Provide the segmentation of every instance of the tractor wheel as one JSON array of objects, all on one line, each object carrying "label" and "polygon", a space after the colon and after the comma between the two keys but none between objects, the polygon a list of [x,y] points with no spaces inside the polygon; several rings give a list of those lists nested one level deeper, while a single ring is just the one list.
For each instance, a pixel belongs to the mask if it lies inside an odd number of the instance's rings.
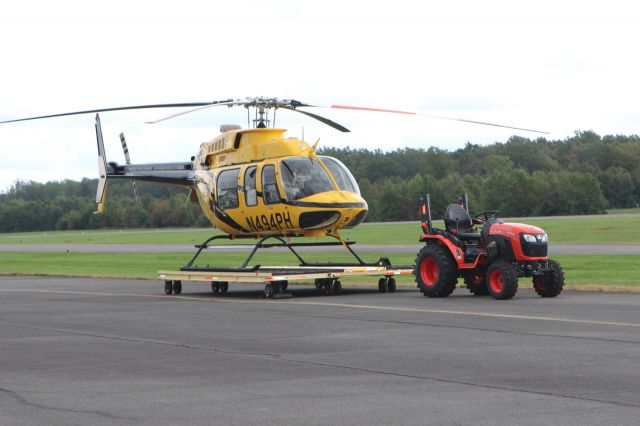
[{"label": "tractor wheel", "polygon": [[416,262],[416,280],[420,289],[424,296],[431,297],[446,297],[454,291],[456,283],[457,267],[450,253],[443,246],[431,244],[422,248],[417,257]]},{"label": "tractor wheel", "polygon": [[517,271],[516,266],[511,263],[504,260],[497,260],[490,265],[487,271],[487,283],[488,291],[494,299],[502,300],[511,299],[517,291],[518,283]]},{"label": "tractor wheel", "polygon": [[489,291],[487,287],[485,274],[477,273],[470,273],[464,276],[464,281],[470,292],[476,296],[484,296],[489,295]]},{"label": "tractor wheel", "polygon": [[533,286],[536,293],[542,297],[556,297],[562,292],[564,284],[564,273],[562,267],[557,261],[549,260],[548,263],[551,270],[551,274],[546,274],[542,276],[533,276]]}]

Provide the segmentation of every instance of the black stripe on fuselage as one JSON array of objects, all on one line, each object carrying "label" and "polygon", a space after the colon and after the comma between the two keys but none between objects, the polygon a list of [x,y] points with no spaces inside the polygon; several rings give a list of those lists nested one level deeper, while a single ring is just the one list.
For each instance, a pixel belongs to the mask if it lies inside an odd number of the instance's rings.
[{"label": "black stripe on fuselage", "polygon": [[215,216],[224,223],[233,228],[244,233],[247,233],[252,232],[246,229],[236,222],[228,215],[216,207],[213,210]]},{"label": "black stripe on fuselage", "polygon": [[293,201],[287,201],[282,204],[300,207],[326,208],[367,208],[366,203],[357,202],[349,203],[319,203],[315,202]]}]

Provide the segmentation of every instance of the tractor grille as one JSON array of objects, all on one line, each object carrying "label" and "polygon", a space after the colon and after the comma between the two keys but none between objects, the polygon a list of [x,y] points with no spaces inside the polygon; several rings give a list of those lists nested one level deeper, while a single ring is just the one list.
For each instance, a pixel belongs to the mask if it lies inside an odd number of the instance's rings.
[{"label": "tractor grille", "polygon": [[520,240],[523,254],[528,257],[546,257],[548,250],[548,246],[547,242],[540,242],[532,243],[525,241],[521,235]]}]

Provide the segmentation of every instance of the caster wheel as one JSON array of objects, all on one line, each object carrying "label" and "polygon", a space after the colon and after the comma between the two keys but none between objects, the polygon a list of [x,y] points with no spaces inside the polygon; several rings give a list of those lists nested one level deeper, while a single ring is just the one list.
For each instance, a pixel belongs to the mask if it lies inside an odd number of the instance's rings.
[{"label": "caster wheel", "polygon": [[269,284],[266,284],[264,290],[264,294],[265,298],[272,298],[274,295],[275,291],[273,285]]},{"label": "caster wheel", "polygon": [[391,293],[396,291],[396,282],[394,278],[389,278],[389,279],[387,282],[387,291]]},{"label": "caster wheel", "polygon": [[383,293],[388,291],[388,289],[387,280],[384,278],[380,278],[378,282],[378,288],[379,292]]}]

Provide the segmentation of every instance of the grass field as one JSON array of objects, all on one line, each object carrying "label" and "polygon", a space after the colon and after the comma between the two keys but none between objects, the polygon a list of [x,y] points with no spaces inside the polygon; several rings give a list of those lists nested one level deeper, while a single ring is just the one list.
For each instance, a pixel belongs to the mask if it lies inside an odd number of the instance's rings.
[{"label": "grass field", "polygon": [[[157,271],[176,269],[188,262],[190,255],[186,253],[139,254],[121,253],[1,253],[0,274],[40,274],[53,275],[158,279]],[[599,291],[629,291],[640,292],[640,275],[638,271],[638,256],[630,255],[562,255],[554,257],[562,264],[565,271],[566,289],[575,289]],[[272,265],[295,265],[295,259],[288,253],[258,253],[253,264]],[[198,263],[222,266],[240,266],[247,254],[242,253],[222,253]],[[412,265],[415,259],[415,254],[394,254],[392,261],[398,265]],[[338,259],[335,254],[319,253],[309,257],[309,261],[351,261],[347,258]],[[378,277],[343,278],[344,283],[375,285]],[[414,276],[402,276],[397,278],[398,284],[402,286],[414,286]],[[375,261],[385,253],[367,253],[362,256],[367,261]],[[519,286],[530,287],[530,280],[522,278]]]},{"label": "grass field", "polygon": [[[187,229],[155,230],[151,229],[131,230],[55,231],[39,233],[0,234],[0,244],[137,244],[196,244],[219,231],[204,229]],[[547,218],[540,220],[516,219],[522,222],[541,227],[548,233],[551,243],[573,243],[577,244],[600,243],[640,243],[640,217],[608,218],[586,216],[571,218]],[[361,244],[417,244],[421,231],[419,223],[414,223],[364,224],[352,230],[343,231],[344,236]],[[442,222],[435,222],[435,226],[442,227]]]}]

